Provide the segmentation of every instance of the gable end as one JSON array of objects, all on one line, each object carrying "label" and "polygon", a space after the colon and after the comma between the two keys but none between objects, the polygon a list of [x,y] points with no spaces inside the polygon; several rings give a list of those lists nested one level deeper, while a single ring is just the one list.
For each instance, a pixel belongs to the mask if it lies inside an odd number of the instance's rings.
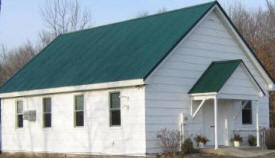
[{"label": "gable end", "polygon": [[[241,34],[233,23],[229,16],[227,15],[225,11],[218,2],[217,4],[218,8],[217,6],[218,12],[219,10],[221,14],[220,14],[223,19],[224,19],[226,23],[228,23],[231,28],[232,32],[236,35],[236,37],[240,39],[239,42],[242,43],[245,52],[247,52],[247,53],[249,57],[252,62],[260,73],[264,79],[268,84],[269,90],[275,90],[275,82],[271,75],[270,74],[265,68],[262,63],[259,59],[254,51],[247,42]],[[253,55],[251,56],[249,56],[249,55]],[[248,71],[250,70],[248,69],[247,69]]]}]

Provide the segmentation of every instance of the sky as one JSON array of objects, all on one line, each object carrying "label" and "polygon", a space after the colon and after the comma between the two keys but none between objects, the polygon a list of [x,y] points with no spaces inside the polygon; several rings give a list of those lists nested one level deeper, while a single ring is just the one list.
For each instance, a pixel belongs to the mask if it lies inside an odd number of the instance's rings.
[{"label": "sky", "polygon": [[[2,0],[2,9],[0,15],[0,44],[4,44],[8,49],[12,49],[25,43],[29,41],[33,43],[36,43],[38,39],[38,35],[40,31],[46,27],[42,20],[41,15],[41,8],[46,4],[46,0]],[[91,14],[91,27],[96,26],[112,23],[129,19],[134,18],[140,13],[146,11],[152,14],[158,11],[159,9],[164,8],[168,11],[181,8],[188,6],[211,1],[212,0],[79,0],[81,6],[89,10]],[[235,5],[237,3],[241,3],[245,7],[250,10],[255,10],[259,7],[265,7],[265,0],[219,0],[220,4],[225,8],[231,5]]]}]

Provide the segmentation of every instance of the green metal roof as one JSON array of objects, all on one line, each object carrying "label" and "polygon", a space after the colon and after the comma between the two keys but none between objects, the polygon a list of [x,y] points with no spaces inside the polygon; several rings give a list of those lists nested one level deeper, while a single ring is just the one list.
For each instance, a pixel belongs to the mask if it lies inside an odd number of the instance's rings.
[{"label": "green metal roof", "polygon": [[242,60],[230,60],[226,61],[222,61],[212,62],[205,72],[202,75],[189,92],[189,94],[196,93],[201,93],[218,92],[222,88],[225,83],[230,77],[236,69],[242,62]]},{"label": "green metal roof", "polygon": [[212,2],[165,13],[103,26],[76,32],[65,34],[58,37],[17,73],[0,88],[1,93],[7,92],[31,90],[58,87],[90,84],[97,83],[117,81],[133,79],[145,79],[153,70],[168,54],[178,43],[197,23],[217,2]]}]

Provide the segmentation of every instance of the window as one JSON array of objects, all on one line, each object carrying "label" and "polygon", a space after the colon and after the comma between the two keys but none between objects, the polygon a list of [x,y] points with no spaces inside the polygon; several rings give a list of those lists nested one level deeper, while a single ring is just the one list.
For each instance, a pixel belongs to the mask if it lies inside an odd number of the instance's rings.
[{"label": "window", "polygon": [[51,98],[43,98],[43,127],[47,127],[45,128],[51,127]]},{"label": "window", "polygon": [[84,99],[83,95],[78,95],[80,96],[75,96],[75,125],[76,127],[83,126],[84,126]]},{"label": "window", "polygon": [[120,126],[121,124],[121,113],[120,106],[121,108],[120,103],[120,93],[118,92],[114,92],[116,93],[110,93],[110,125],[113,126]]},{"label": "window", "polygon": [[17,116],[17,127],[19,128],[23,128],[23,101],[17,101],[16,104],[16,108],[17,114],[16,118]]},{"label": "window", "polygon": [[252,124],[252,102],[250,101],[242,101],[242,107],[243,105],[242,114],[242,123],[245,124]]}]

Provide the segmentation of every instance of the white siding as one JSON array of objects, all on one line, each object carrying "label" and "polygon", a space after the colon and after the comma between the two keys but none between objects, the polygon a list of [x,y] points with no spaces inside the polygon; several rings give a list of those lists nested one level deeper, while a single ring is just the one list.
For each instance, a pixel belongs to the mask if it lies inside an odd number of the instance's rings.
[{"label": "white siding", "polygon": [[[101,154],[109,155],[107,154],[143,155],[145,152],[145,130],[144,126],[145,122],[144,97],[144,87],[139,88],[130,88],[107,90],[83,92],[84,93],[72,93],[41,96],[27,97],[15,99],[2,99],[2,151],[7,152],[7,151],[40,152],[65,153],[78,153]],[[109,127],[109,91],[120,91],[121,95],[122,127]],[[37,120],[33,122],[24,121],[24,129],[16,129],[15,124],[16,120],[15,105],[16,100],[23,100],[24,104],[24,110],[36,110],[37,114]],[[74,128],[74,95],[78,94],[84,94],[85,116],[85,126]],[[52,127],[48,129],[42,128],[42,97],[52,97]],[[125,107],[129,105],[129,110]]]},{"label": "white siding", "polygon": [[[191,136],[202,132],[202,116],[200,112],[194,120],[190,120],[190,99],[187,93],[206,69],[212,61],[239,59],[243,60],[256,79],[265,90],[268,88],[256,69],[252,64],[231,34],[222,22],[218,17],[215,12],[211,12],[195,29],[187,38],[180,42],[174,50],[170,54],[146,80],[147,85],[145,91],[146,117],[146,147],[147,153],[155,153],[160,151],[160,147],[156,138],[157,131],[163,128],[178,129],[178,119],[179,113],[183,112],[189,119],[185,127],[185,133]],[[269,126],[268,99],[267,95],[260,100],[260,125],[265,126]]]},{"label": "white siding", "polygon": [[250,100],[256,99],[259,95],[261,91],[261,90],[257,85],[257,84],[250,75],[243,64],[241,64],[233,73],[231,76],[225,84],[220,91],[220,95],[229,98],[236,99],[234,98],[245,99],[252,99]]}]

